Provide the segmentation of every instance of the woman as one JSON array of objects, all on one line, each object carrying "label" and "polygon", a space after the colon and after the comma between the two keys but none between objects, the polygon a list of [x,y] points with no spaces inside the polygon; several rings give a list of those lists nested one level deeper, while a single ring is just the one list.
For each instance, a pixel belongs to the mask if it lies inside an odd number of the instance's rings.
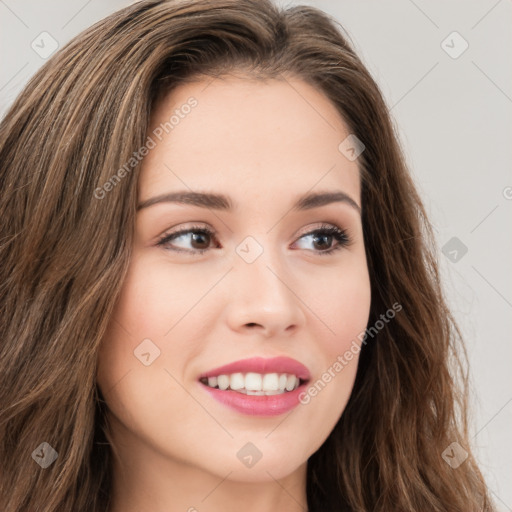
[{"label": "woman", "polygon": [[246,511],[489,511],[494,509],[470,449],[466,421],[466,371],[458,354],[465,355],[460,334],[442,296],[432,230],[404,160],[379,88],[333,21],[319,10],[305,6],[281,10],[265,0],[142,1],[113,14],[79,35],[45,64],[21,93],[0,125],[1,197],[1,453],[0,505],[7,512],[34,510],[56,511],[227,510],[243,505]]}]

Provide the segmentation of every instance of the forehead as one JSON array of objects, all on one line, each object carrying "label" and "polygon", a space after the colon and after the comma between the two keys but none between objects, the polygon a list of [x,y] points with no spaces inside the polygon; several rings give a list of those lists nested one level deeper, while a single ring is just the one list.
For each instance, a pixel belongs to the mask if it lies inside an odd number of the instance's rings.
[{"label": "forehead", "polygon": [[359,196],[359,170],[356,161],[350,161],[338,150],[339,145],[350,133],[342,117],[327,97],[314,87],[297,78],[289,77],[264,81],[231,76],[220,78],[207,78],[179,86],[155,105],[148,134],[156,143],[143,161],[139,192],[142,198],[161,193],[163,189],[230,190],[236,192],[279,197],[284,192],[296,196],[316,186],[323,189],[337,186],[358,200]]}]

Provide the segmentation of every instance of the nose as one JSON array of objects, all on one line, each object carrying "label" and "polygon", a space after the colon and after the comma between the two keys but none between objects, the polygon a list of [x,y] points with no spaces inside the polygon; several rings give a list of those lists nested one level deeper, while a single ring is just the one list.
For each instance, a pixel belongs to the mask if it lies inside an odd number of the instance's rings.
[{"label": "nose", "polygon": [[304,305],[297,293],[293,288],[293,280],[286,270],[286,266],[278,261],[279,256],[268,251],[264,251],[260,257],[250,264],[238,257],[230,277],[232,285],[228,299],[227,312],[227,320],[231,329],[239,333],[258,332],[265,337],[271,337],[288,336],[299,329],[305,323]]}]

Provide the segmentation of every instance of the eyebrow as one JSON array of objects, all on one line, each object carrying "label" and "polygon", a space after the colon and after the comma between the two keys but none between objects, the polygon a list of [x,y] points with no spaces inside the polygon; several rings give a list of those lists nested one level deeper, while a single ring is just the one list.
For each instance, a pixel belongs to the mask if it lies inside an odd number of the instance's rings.
[{"label": "eyebrow", "polygon": [[[187,204],[199,207],[210,209],[226,211],[233,211],[235,208],[235,203],[227,196],[223,194],[200,192],[180,191],[163,194],[150,198],[140,203],[137,207],[137,211],[161,203],[172,203]],[[333,203],[339,202],[347,204],[361,214],[361,208],[349,195],[342,191],[321,191],[323,192],[308,193],[298,198],[291,209],[295,211],[303,211],[327,205]]]}]

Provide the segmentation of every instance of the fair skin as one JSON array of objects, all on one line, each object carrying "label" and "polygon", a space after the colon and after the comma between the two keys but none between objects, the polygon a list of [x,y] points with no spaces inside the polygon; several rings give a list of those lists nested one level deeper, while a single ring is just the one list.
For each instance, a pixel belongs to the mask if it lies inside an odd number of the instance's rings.
[{"label": "fair skin", "polygon": [[[200,373],[243,358],[289,356],[309,368],[312,385],[346,351],[368,323],[371,296],[360,212],[345,200],[301,211],[291,210],[296,200],[305,193],[342,191],[361,207],[358,165],[337,149],[350,132],[333,105],[318,90],[298,79],[259,81],[233,75],[181,85],[156,105],[149,134],[193,95],[198,104],[144,157],[139,182],[139,204],[163,193],[179,191],[214,192],[229,196],[237,208],[232,212],[164,201],[138,210],[132,259],[99,359],[98,383],[109,408],[113,439],[120,459],[115,459],[112,512],[150,511],[155,512],[233,512],[306,511],[306,460],[322,445],[342,414],[354,385],[358,355],[306,404],[300,404],[287,413],[271,417],[242,414],[213,399],[198,380]],[[351,243],[329,254],[321,253],[339,244],[334,237],[307,235],[325,223],[347,230]],[[163,235],[197,225],[214,230],[215,237],[183,235],[164,246],[156,245]],[[254,238],[264,252],[250,265],[235,250],[247,236]],[[134,350],[148,337],[161,353],[148,367],[134,356]],[[252,468],[242,464],[236,453],[249,441],[263,454]]]}]

